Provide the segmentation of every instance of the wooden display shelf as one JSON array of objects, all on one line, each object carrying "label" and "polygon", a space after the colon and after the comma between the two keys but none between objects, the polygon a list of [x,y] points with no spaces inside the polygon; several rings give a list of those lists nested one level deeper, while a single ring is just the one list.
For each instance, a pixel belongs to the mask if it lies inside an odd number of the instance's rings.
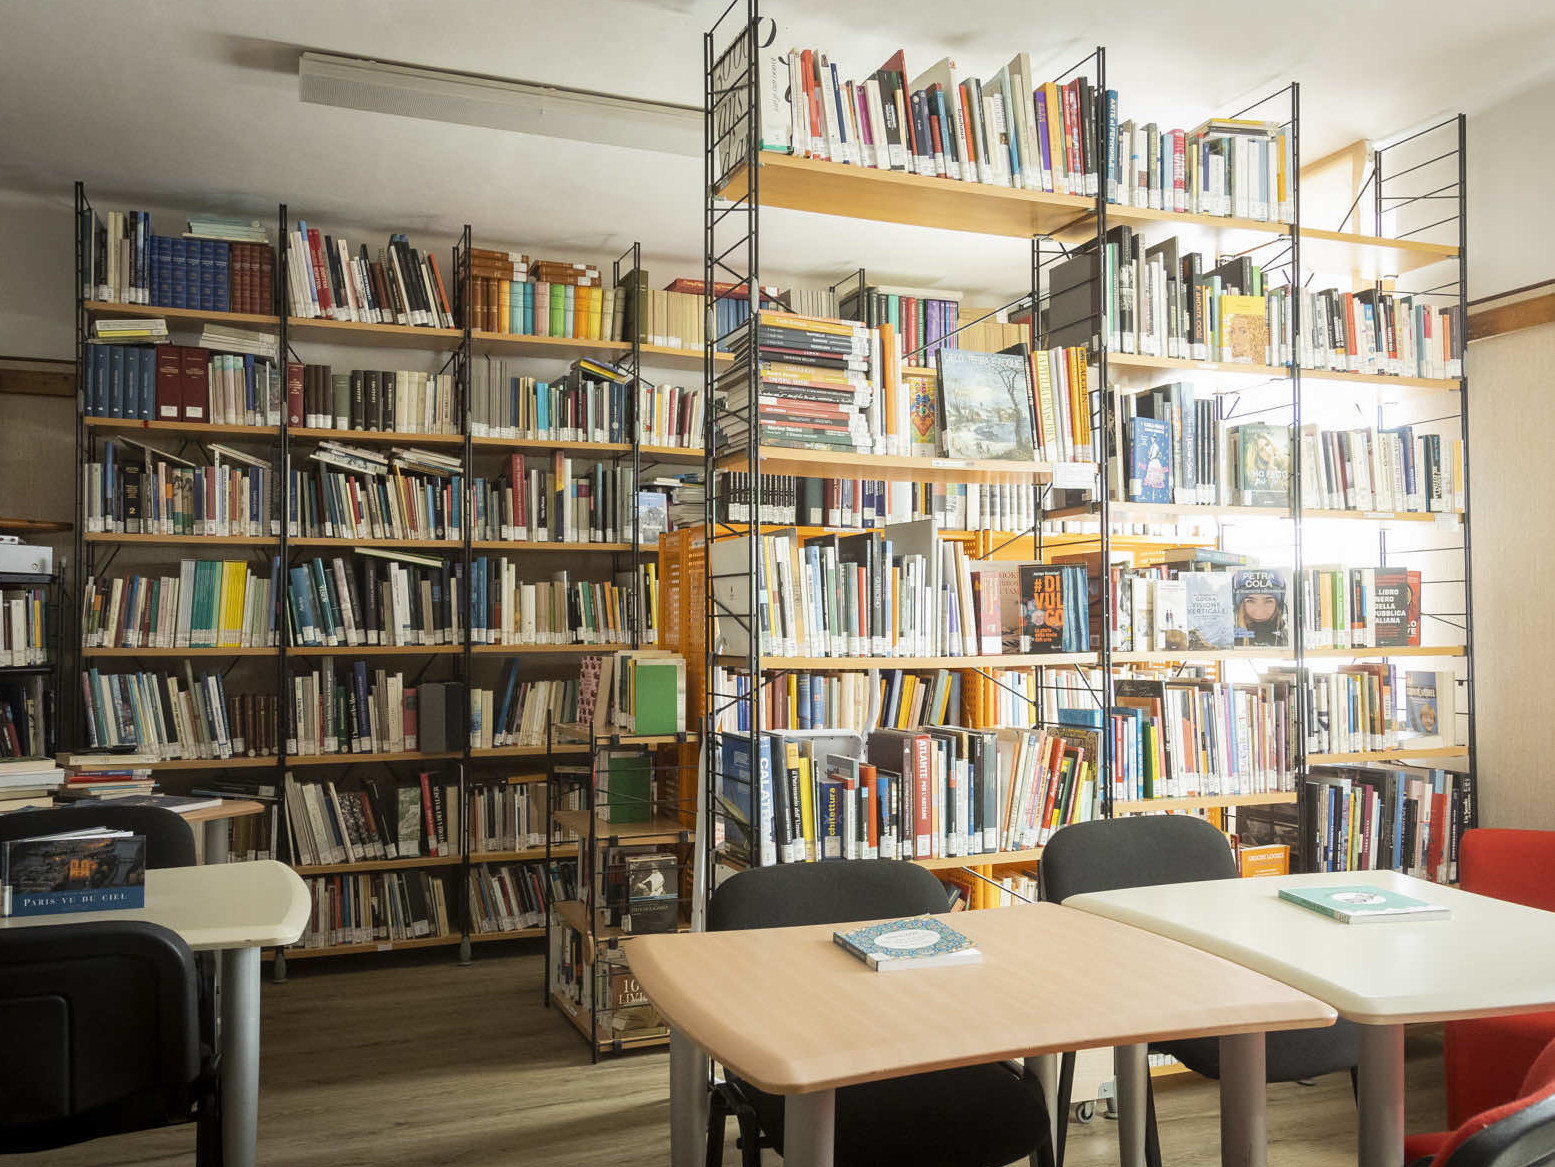
[{"label": "wooden display shelf", "polygon": [[629,354],[632,346],[627,342],[594,338],[542,336],[478,330],[471,330],[472,346],[477,354],[543,357],[567,360],[588,356],[601,358],[612,363]]},{"label": "wooden display shelf", "polygon": [[204,322],[255,327],[279,327],[279,317],[269,315],[163,306],[95,301],[87,301],[82,306],[88,314],[96,316],[117,316],[167,319],[170,325],[174,321]]},{"label": "wooden display shelf", "polygon": [[549,541],[536,541],[476,540],[471,544],[474,551],[513,552],[562,552],[581,553],[585,552],[608,553],[630,552],[633,545],[629,542]]},{"label": "wooden display shelf", "polygon": [[[1105,211],[1109,226],[1117,224],[1138,225],[1158,223],[1168,223],[1223,232],[1242,232],[1265,236],[1289,236],[1292,226],[1282,222],[1234,216],[1224,216],[1135,206],[1127,204],[1109,202]],[[1217,250],[1223,253],[1231,249],[1220,246]]]},{"label": "wooden display shelf", "polygon": [[125,763],[126,768],[148,768],[154,771],[211,770],[238,768],[275,768],[279,763],[279,758],[275,755],[253,757],[247,756],[224,759],[166,759],[150,763],[140,762]]},{"label": "wooden display shelf", "polygon": [[[586,904],[579,900],[563,900],[554,902],[553,909],[562,923],[585,938],[585,962],[591,965],[596,963],[595,954],[589,953],[587,941],[590,935],[600,941],[611,943],[650,934],[628,932],[616,926],[599,926],[590,931],[589,913]],[[687,931],[687,925],[682,918],[678,922],[677,931]]]},{"label": "wooden display shelf", "polygon": [[549,750],[544,744],[536,745],[514,745],[472,748],[470,752],[472,759],[479,760],[524,757],[543,757],[553,753],[565,753],[569,754],[586,753],[588,748],[584,745],[565,743],[557,743]]},{"label": "wooden display shelf", "polygon": [[[1024,654],[973,656],[893,657],[882,656],[844,657],[811,656],[795,657],[762,656],[762,671],[786,670],[853,671],[868,669],[976,669],[1045,666],[1095,665],[1099,659],[1095,652],[1078,653]],[[747,656],[725,654],[718,657],[718,663],[727,667],[739,667],[747,663]]]},{"label": "wooden display shelf", "polygon": [[1266,379],[1287,379],[1291,370],[1283,366],[1141,355],[1109,351],[1106,357],[1109,371],[1137,373],[1144,375],[1163,370],[1190,373],[1196,372],[1255,377]]},{"label": "wooden display shelf", "polygon": [[523,939],[543,938],[546,934],[546,929],[542,926],[536,927],[494,932],[471,932],[468,939],[473,943]]},{"label": "wooden display shelf", "polygon": [[572,1022],[585,1039],[595,1044],[601,1052],[647,1048],[668,1044],[669,1032],[667,1027],[657,1027],[644,1031],[633,1031],[618,1035],[601,1036],[590,1032],[590,1014],[580,1008],[557,991],[552,991],[551,998],[553,1005]]},{"label": "wooden display shelf", "polygon": [[203,545],[230,546],[277,546],[278,538],[271,536],[232,536],[137,534],[89,532],[82,536],[86,542],[93,543],[129,545]]},{"label": "wooden display shelf", "polygon": [[1373,373],[1366,373],[1303,368],[1300,375],[1303,381],[1356,383],[1387,387],[1400,387],[1444,391],[1460,391],[1463,383],[1462,378],[1429,378]]},{"label": "wooden display shelf", "polygon": [[319,948],[289,947],[282,950],[287,960],[327,957],[458,945],[461,939],[458,933],[400,940],[337,945]]},{"label": "wooden display shelf", "polygon": [[[1230,505],[1139,503],[1116,500],[1109,502],[1109,522],[1147,523],[1194,519],[1213,522],[1251,518],[1290,519],[1294,514],[1289,508]],[[1432,512],[1363,510],[1358,509],[1303,509],[1302,519],[1347,520],[1383,522],[1435,522],[1442,516],[1462,517],[1462,511]],[[1094,502],[1081,506],[1048,512],[1043,517],[1056,520],[1100,518]]]},{"label": "wooden display shelf", "polygon": [[81,420],[86,428],[138,432],[153,434],[174,434],[253,437],[273,440],[279,437],[279,427],[175,421],[147,420],[90,416],[84,416]]},{"label": "wooden display shelf", "polygon": [[294,440],[323,441],[335,441],[347,444],[392,444],[410,446],[462,446],[464,441],[463,434],[429,433],[411,433],[396,431],[362,430],[293,426],[288,429],[289,437]]},{"label": "wooden display shelf", "polygon": [[[498,852],[471,852],[468,858],[471,864],[512,863],[543,861],[546,857],[546,847],[540,847]],[[553,842],[551,849],[551,857],[576,855],[578,845],[576,841]]]},{"label": "wooden display shelf", "polygon": [[315,548],[345,548],[362,547],[413,550],[420,548],[430,551],[443,550],[463,550],[463,541],[459,539],[409,539],[330,537],[293,537],[288,540],[289,547],[298,549]]},{"label": "wooden display shelf", "polygon": [[0,518],[0,532],[32,534],[42,534],[65,533],[73,530],[73,523],[66,521],[55,521],[21,518]]},{"label": "wooden display shelf", "polygon": [[543,644],[523,645],[479,644],[472,646],[472,652],[476,655],[505,656],[512,655],[551,654],[569,654],[612,653],[628,649],[631,645],[607,643],[591,644],[572,643],[568,644]]},{"label": "wooden display shelf", "polygon": [[1376,762],[1407,762],[1413,760],[1428,760],[1467,759],[1468,753],[1467,748],[1462,746],[1417,748],[1413,750],[1406,745],[1391,749],[1330,753],[1315,753],[1307,755],[1307,765],[1325,765]]},{"label": "wooden display shelf", "polygon": [[[1295,648],[1258,648],[1211,650],[1122,651],[1112,653],[1112,664],[1161,664],[1181,662],[1218,662],[1242,660],[1271,660],[1294,661]],[[1446,657],[1463,655],[1463,646],[1409,646],[1374,648],[1305,648],[1305,658],[1375,658],[1406,657]]]},{"label": "wooden display shelf", "polygon": [[639,454],[642,459],[663,462],[683,462],[700,464],[705,458],[705,450],[699,447],[665,446],[644,444],[639,446]]},{"label": "wooden display shelf", "polygon": [[289,657],[354,656],[456,655],[463,651],[463,646],[455,644],[439,644],[435,645],[381,645],[293,646],[286,649]]},{"label": "wooden display shelf", "polygon": [[316,865],[292,865],[297,874],[304,877],[337,874],[344,874],[448,866],[453,866],[463,862],[460,855],[444,856],[422,856]]},{"label": "wooden display shelf", "polygon": [[362,344],[433,351],[447,351],[463,346],[463,330],[335,320],[331,319],[289,317],[287,323],[288,341],[345,344]]},{"label": "wooden display shelf", "polygon": [[100,647],[82,648],[81,656],[106,658],[163,657],[180,658],[241,657],[276,656],[280,649],[273,646],[248,646],[244,647],[193,647],[173,648],[159,647],[151,648]]},{"label": "wooden display shelf", "polygon": [[1294,804],[1298,799],[1295,791],[1274,791],[1259,793],[1170,797],[1117,801],[1112,804],[1113,814],[1132,814],[1174,810],[1193,810],[1241,806]]},{"label": "wooden display shelf", "polygon": [[628,455],[632,448],[630,443],[579,441],[566,441],[544,438],[511,438],[492,436],[475,436],[471,439],[473,448],[477,451],[538,451],[546,453],[556,452],[583,457],[591,455]]},{"label": "wooden display shelf", "polygon": [[1305,657],[1348,658],[1436,657],[1455,657],[1464,655],[1465,650],[1463,645],[1420,645],[1410,646],[1359,648],[1322,648],[1310,647],[1305,649]]},{"label": "wooden display shelf", "polygon": [[461,751],[420,752],[416,751],[395,751],[370,753],[345,753],[310,755],[288,755],[287,765],[296,766],[354,765],[361,763],[450,760],[461,757]]},{"label": "wooden display shelf", "polygon": [[[694,829],[669,816],[657,815],[645,823],[615,823],[599,821],[596,830],[598,840],[617,840],[678,842],[683,835],[689,836]],[[590,811],[586,809],[558,809],[552,813],[553,822],[584,840],[588,839]]]},{"label": "wooden display shelf", "polygon": [[1368,281],[1394,276],[1458,258],[1458,246],[1413,240],[1405,240],[1303,227],[1300,231],[1302,268],[1325,275],[1347,273]]},{"label": "wooden display shelf", "polygon": [[[1045,482],[1052,479],[1052,464],[1041,462],[938,458],[866,454],[837,450],[823,451],[762,446],[757,449],[762,473],[809,477],[834,475],[841,464],[855,477],[893,481],[963,483],[968,482]],[[718,456],[717,470],[740,470],[749,464],[744,452],[731,452]]]},{"label": "wooden display shelf", "polygon": [[966,856],[947,856],[910,860],[915,864],[930,870],[948,870],[975,867],[1008,865],[1035,862],[1040,858],[1043,848],[1039,846],[1034,848],[986,853]]},{"label": "wooden display shelf", "polygon": [[[1095,202],[1092,198],[1030,191],[923,176],[897,171],[872,169],[763,151],[758,156],[761,208],[776,207],[849,218],[1029,239],[1033,235],[1062,235],[1076,239],[1093,217]],[[746,198],[750,184],[744,163],[731,172],[717,193],[729,201]]]},{"label": "wooden display shelf", "polygon": [[[598,734],[594,741],[601,748],[611,748],[629,746],[651,746],[694,743],[699,740],[698,731],[691,730],[668,734],[637,734],[613,730]],[[555,733],[569,742],[585,743],[589,741],[589,727],[571,723],[559,723],[552,726]]]}]

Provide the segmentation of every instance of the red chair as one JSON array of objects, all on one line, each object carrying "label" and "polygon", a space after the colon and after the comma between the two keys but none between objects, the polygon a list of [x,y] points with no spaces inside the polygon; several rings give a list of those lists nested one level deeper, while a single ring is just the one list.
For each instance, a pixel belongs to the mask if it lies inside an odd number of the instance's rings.
[{"label": "red chair", "polygon": [[1555,1162],[1555,1042],[1550,1043],[1536,1059],[1514,1099],[1470,1118],[1452,1131],[1410,1136],[1405,1140],[1405,1161],[1415,1167],[1534,1167]]},{"label": "red chair", "polygon": [[[1448,1122],[1457,1127],[1475,1116],[1516,1098],[1528,1069],[1555,1037],[1555,1011],[1448,1022],[1444,1028],[1444,1057]],[[1463,834],[1459,857],[1460,882],[1463,890],[1555,912],[1555,831],[1495,829],[1474,829]]]}]

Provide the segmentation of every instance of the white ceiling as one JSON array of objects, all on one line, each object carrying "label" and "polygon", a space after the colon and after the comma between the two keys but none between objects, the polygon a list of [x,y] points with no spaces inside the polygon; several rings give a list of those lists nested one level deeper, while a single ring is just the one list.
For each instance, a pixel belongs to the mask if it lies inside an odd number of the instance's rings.
[{"label": "white ceiling", "polygon": [[[701,34],[724,0],[441,0],[0,0],[0,187],[68,198],[70,182],[82,177],[100,206],[166,206],[273,216],[277,201],[324,225],[391,230],[442,238],[473,222],[478,243],[513,245],[549,257],[609,257],[640,238],[656,280],[700,272],[700,160],[299,103],[297,53],[309,49],[696,104],[701,100]],[[828,49],[845,77],[864,75],[902,46],[912,72],[949,52],[967,72],[986,77],[1021,48],[1054,75],[1105,43],[1109,84],[1121,91],[1124,116],[1189,126],[1208,114],[1227,114],[1294,79],[1302,83],[1303,154],[1308,160],[1356,138],[1386,136],[1442,113],[1481,108],[1555,70],[1555,5],[1545,0],[1294,0],[1290,4],[1206,5],[1196,0],[1104,0],[1060,6],[997,0],[949,6],[942,0],[789,0],[773,5],[782,41]],[[1010,241],[843,223],[790,214],[763,218],[764,277],[835,278],[864,262],[884,280],[1011,291],[1025,283],[1025,250]],[[946,12],[966,13],[976,28],[947,28]]]}]

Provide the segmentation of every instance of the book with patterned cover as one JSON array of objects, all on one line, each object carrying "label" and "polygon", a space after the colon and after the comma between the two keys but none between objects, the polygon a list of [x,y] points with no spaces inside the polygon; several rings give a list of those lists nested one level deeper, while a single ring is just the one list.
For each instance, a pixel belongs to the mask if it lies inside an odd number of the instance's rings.
[{"label": "book with patterned cover", "polygon": [[937,967],[981,962],[982,955],[969,938],[933,915],[915,917],[874,923],[845,931],[834,932],[834,942],[878,972],[910,968]]}]

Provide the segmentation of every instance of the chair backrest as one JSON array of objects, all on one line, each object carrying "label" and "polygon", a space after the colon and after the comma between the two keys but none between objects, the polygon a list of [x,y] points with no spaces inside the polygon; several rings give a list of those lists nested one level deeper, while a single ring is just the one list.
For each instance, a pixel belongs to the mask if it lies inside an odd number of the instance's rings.
[{"label": "chair backrest", "polygon": [[750,869],[733,875],[718,887],[708,901],[707,930],[712,931],[839,923],[946,912],[950,903],[944,886],[927,870],[909,862],[886,860],[854,860],[782,865]]},{"label": "chair backrest", "polygon": [[1072,824],[1054,833],[1044,849],[1038,868],[1041,899],[1059,903],[1073,895],[1163,884],[1233,878],[1239,874],[1227,837],[1205,820],[1179,815],[1150,815]]},{"label": "chair backrest", "polygon": [[162,807],[116,806],[109,800],[101,803],[21,811],[0,815],[0,841],[4,841],[99,827],[129,831],[146,837],[146,866],[152,869],[193,866],[197,863],[192,827],[179,815]]},{"label": "chair backrest", "polygon": [[1460,883],[1464,890],[1545,910],[1555,910],[1555,831],[1512,829],[1475,829],[1463,833],[1458,856]]},{"label": "chair backrest", "polygon": [[1555,1042],[1551,1042],[1544,1050],[1525,1076],[1518,1098],[1473,1117],[1455,1129],[1431,1161],[1431,1167],[1547,1167],[1555,1162]]},{"label": "chair backrest", "polygon": [[0,1058],[0,1150],[14,1152],[37,1150],[188,1118],[190,1087],[200,1073],[196,964],[190,949],[176,933],[158,925],[133,921],[113,921],[0,929],[0,1034],[4,1034],[5,1057]]}]

